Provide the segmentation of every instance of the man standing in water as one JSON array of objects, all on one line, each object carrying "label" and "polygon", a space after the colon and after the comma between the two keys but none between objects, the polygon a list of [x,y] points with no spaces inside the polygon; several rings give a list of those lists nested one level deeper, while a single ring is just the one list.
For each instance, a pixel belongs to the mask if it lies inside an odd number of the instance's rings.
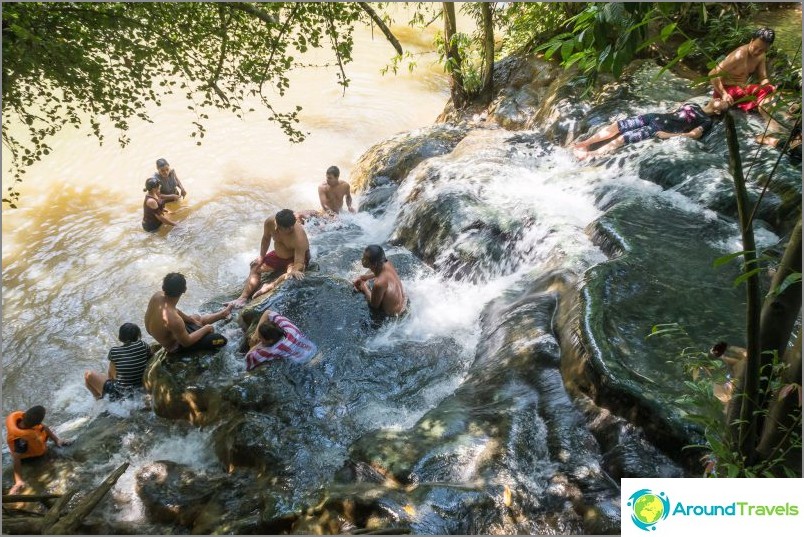
[{"label": "man standing in water", "polygon": [[[755,31],[750,42],[739,47],[730,53],[714,68],[709,73],[713,89],[713,97],[725,100],[731,106],[738,100],[747,99],[736,104],[737,107],[747,112],[759,107],[760,113],[766,114],[760,105],[763,99],[775,90],[768,78],[766,64],[766,53],[775,39],[775,33],[771,28],[764,27]],[[756,74],[760,84],[748,84],[748,79],[752,74]]]},{"label": "man standing in water", "polygon": [[[282,281],[289,278],[303,279],[304,273],[310,261],[309,241],[304,228],[291,209],[283,209],[274,216],[267,218],[264,223],[264,231],[261,243],[259,256],[251,262],[249,274],[240,297],[226,304],[235,307],[243,307],[250,298],[266,293]],[[280,277],[274,283],[266,283],[258,290],[262,274],[271,272],[281,273]],[[275,246],[273,251],[267,252],[273,238]]]},{"label": "man standing in water", "polygon": [[[370,245],[365,248],[362,258],[362,266],[371,270],[371,273],[360,276],[353,283],[355,290],[363,293],[371,309],[389,315],[399,315],[405,312],[407,304],[407,299],[400,279],[392,263],[388,260],[382,248],[378,245]],[[374,279],[371,289],[367,282]]]},{"label": "man standing in water", "polygon": [[147,331],[167,352],[172,353],[182,351],[213,350],[224,346],[227,342],[225,337],[214,332],[213,323],[229,316],[232,306],[230,305],[213,314],[201,315],[187,315],[177,308],[177,304],[181,296],[186,290],[186,279],[181,273],[169,273],[163,280],[162,291],[155,293],[150,300],[145,315],[145,326]]},{"label": "man standing in water", "polygon": [[318,193],[322,211],[308,210],[296,213],[297,218],[303,223],[307,219],[313,217],[333,217],[340,213],[343,207],[345,200],[348,211],[352,213],[356,212],[352,205],[351,188],[349,182],[339,180],[340,172],[338,166],[330,166],[326,171],[325,182],[318,186]]}]

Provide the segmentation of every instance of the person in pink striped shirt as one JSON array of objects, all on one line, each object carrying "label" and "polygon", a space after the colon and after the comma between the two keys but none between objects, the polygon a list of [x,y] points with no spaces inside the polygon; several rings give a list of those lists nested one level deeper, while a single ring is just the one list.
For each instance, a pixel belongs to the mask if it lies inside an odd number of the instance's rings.
[{"label": "person in pink striped shirt", "polygon": [[317,351],[317,346],[290,321],[276,312],[267,309],[262,315],[251,341],[252,346],[246,356],[247,371],[251,371],[256,368],[278,359],[287,359],[297,363],[304,363],[313,357]]}]

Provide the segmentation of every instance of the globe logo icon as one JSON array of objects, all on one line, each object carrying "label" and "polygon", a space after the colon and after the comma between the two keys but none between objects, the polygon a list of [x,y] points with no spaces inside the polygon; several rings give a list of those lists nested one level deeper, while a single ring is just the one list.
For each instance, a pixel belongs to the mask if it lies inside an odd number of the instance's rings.
[{"label": "globe logo icon", "polygon": [[668,516],[670,509],[670,503],[665,493],[661,492],[657,494],[648,489],[641,489],[631,495],[626,505],[631,508],[631,518],[633,523],[639,528],[645,531],[655,530],[656,524]]}]

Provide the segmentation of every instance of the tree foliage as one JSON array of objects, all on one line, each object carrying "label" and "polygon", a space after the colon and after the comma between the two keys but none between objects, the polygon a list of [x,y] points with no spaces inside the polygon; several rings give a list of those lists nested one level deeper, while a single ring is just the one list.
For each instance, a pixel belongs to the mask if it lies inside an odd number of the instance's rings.
[{"label": "tree foliage", "polygon": [[[109,120],[119,132],[118,141],[125,146],[131,120],[151,121],[147,109],[168,94],[183,93],[196,117],[192,134],[199,142],[204,136],[204,122],[210,109],[230,110],[241,118],[255,98],[267,111],[267,120],[275,122],[294,143],[305,137],[298,127],[299,106],[279,107],[275,99],[284,95],[290,86],[289,70],[304,65],[303,54],[312,49],[329,49],[337,69],[337,83],[345,87],[349,82],[343,66],[352,60],[353,28],[358,20],[369,20],[369,14],[357,3],[242,3],[238,2],[68,3],[17,2],[4,4],[2,23],[3,54],[2,83],[3,113],[2,141],[10,151],[16,185],[26,168],[50,152],[49,140],[66,125],[87,125],[102,143],[101,120]],[[13,206],[19,195],[13,184],[2,201]]]}]

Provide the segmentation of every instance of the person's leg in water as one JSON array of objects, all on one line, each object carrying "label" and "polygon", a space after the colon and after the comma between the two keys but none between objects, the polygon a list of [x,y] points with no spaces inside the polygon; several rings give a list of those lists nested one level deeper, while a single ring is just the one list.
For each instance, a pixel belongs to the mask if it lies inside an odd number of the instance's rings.
[{"label": "person's leg in water", "polygon": [[220,320],[227,318],[230,314],[234,306],[230,303],[227,303],[224,308],[219,311],[215,313],[200,315],[198,317],[202,325],[211,324]]},{"label": "person's leg in water", "polygon": [[584,150],[591,145],[608,140],[620,134],[619,121],[616,121],[600,129],[588,139],[574,143],[570,146],[575,150]]},{"label": "person's leg in water", "polygon": [[625,145],[625,139],[623,135],[618,135],[618,136],[601,147],[593,151],[582,150],[575,154],[580,161],[587,158],[596,158],[613,152]]},{"label": "person's leg in water", "polygon": [[101,399],[102,397],[104,384],[108,378],[105,374],[93,371],[86,371],[84,376],[86,388],[91,392],[95,399]]},{"label": "person's leg in water", "polygon": [[272,268],[267,266],[263,263],[255,264],[250,267],[250,271],[245,283],[243,290],[238,298],[224,304],[228,306],[230,305],[237,308],[243,307],[252,297],[255,291],[259,286],[261,281],[261,277],[263,273],[269,272],[275,270]]}]

